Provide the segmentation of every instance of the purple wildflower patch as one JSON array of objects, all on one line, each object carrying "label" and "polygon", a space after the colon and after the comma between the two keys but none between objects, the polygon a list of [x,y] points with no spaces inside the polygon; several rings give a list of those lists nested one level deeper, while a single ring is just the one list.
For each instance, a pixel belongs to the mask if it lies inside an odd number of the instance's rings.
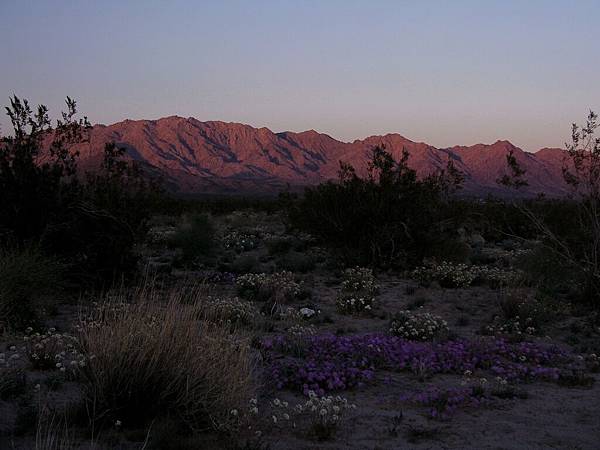
[{"label": "purple wildflower patch", "polygon": [[279,388],[298,389],[305,393],[313,389],[319,396],[332,391],[341,391],[360,386],[373,380],[376,372],[380,370],[434,374],[462,374],[466,371],[487,371],[496,376],[500,376],[510,381],[523,381],[536,379],[557,380],[562,367],[574,359],[556,346],[525,342],[510,343],[502,339],[482,338],[435,343],[408,341],[398,337],[381,334],[342,336],[324,334],[307,337],[304,358],[296,358],[284,352],[286,338],[282,335],[266,339],[263,343],[264,354],[269,367],[269,375]]}]

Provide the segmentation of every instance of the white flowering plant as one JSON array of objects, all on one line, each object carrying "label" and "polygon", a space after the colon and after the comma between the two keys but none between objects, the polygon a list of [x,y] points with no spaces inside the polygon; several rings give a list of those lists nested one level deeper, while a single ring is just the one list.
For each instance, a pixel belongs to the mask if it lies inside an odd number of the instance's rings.
[{"label": "white flowering plant", "polygon": [[271,274],[262,273],[258,274],[248,274],[242,275],[237,278],[236,283],[239,295],[250,300],[267,301],[273,301],[276,303],[284,303],[293,301],[302,298],[304,293],[301,283],[295,281],[294,274],[288,271],[284,271]]},{"label": "white flowering plant", "polygon": [[417,341],[429,341],[442,336],[449,331],[447,322],[439,316],[430,313],[422,312],[414,312],[406,310],[395,314],[390,323],[389,332],[393,335],[401,337],[408,340]]},{"label": "white flowering plant", "polygon": [[349,403],[346,398],[339,396],[326,396],[320,397],[313,391],[308,392],[309,398],[305,403],[299,404],[295,408],[298,414],[306,415],[310,422],[311,430],[319,440],[327,440],[332,438],[338,429],[340,424],[350,410],[356,409],[356,405]]},{"label": "white flowering plant", "polygon": [[80,369],[86,366],[86,358],[79,348],[79,343],[77,337],[64,333],[57,332],[55,328],[51,328],[44,333],[33,332],[32,328],[27,328],[24,338],[25,346],[25,353],[34,369],[43,370],[55,369],[68,375],[72,376],[77,374]]},{"label": "white flowering plant", "polygon": [[259,244],[260,240],[260,236],[258,234],[250,233],[246,233],[238,231],[230,231],[223,236],[221,240],[223,245],[227,249],[231,249],[239,253],[252,250],[257,248]]},{"label": "white flowering plant", "polygon": [[416,268],[412,273],[412,278],[417,280],[421,284],[426,286],[435,281],[439,282],[442,287],[461,288],[470,286],[478,276],[478,271],[474,269],[474,266],[470,266],[462,263],[457,264],[445,261],[438,263],[428,261],[422,266]]},{"label": "white flowering plant", "polygon": [[252,325],[258,317],[258,312],[252,303],[235,297],[231,298],[208,297],[204,314],[207,320],[219,324],[227,324],[233,326],[243,325],[242,326]]},{"label": "white flowering plant", "polygon": [[495,315],[490,323],[484,327],[483,334],[494,335],[502,335],[519,339],[524,337],[538,334],[548,313],[547,308],[535,298],[528,296],[521,290],[506,290],[503,294],[499,304],[502,314],[500,315]]},{"label": "white flowering plant", "polygon": [[469,265],[462,263],[455,263],[444,261],[439,264],[433,261],[426,261],[423,266],[417,267],[411,274],[412,278],[420,282],[421,285],[427,286],[434,281],[438,282],[442,287],[451,288],[465,288],[470,286],[477,282],[489,284],[493,288],[510,286],[516,284],[522,278],[522,274],[518,271],[493,267],[473,265]]},{"label": "white flowering plant", "polygon": [[336,299],[336,305],[339,311],[347,314],[358,313],[372,310],[379,288],[372,270],[367,268],[356,267],[345,270],[341,288]]}]

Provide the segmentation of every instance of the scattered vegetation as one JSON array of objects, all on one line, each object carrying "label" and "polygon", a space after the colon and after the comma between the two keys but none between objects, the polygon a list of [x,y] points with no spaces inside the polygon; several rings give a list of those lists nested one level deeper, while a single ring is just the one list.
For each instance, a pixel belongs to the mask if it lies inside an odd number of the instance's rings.
[{"label": "scattered vegetation", "polygon": [[[87,119],[76,119],[75,102],[68,100],[68,113],[52,128],[44,106],[33,113],[26,102],[13,97],[9,111],[15,133],[0,142],[0,352],[0,406],[13,412],[0,431],[27,448],[76,448],[86,441],[112,448],[269,448],[292,434],[302,447],[319,446],[319,441],[343,439],[357,431],[349,424],[356,407],[348,400],[360,396],[361,420],[379,400],[371,390],[397,403],[386,438],[395,440],[391,446],[445,437],[439,429],[419,425],[419,421],[449,420],[460,411],[499,406],[509,408],[509,401],[540,401],[540,396],[528,394],[536,382],[555,395],[568,388],[593,389],[599,370],[600,315],[597,310],[596,223],[596,165],[595,115],[583,130],[575,129],[566,177],[575,190],[572,199],[475,200],[454,195],[462,180],[451,164],[443,172],[420,178],[409,168],[406,151],[397,162],[383,147],[375,148],[366,172],[342,164],[339,179],[307,190],[304,196],[283,195],[277,200],[207,198],[195,200],[163,197],[148,171],[129,161],[125,152],[108,142],[104,159],[93,173],[86,173],[77,163],[88,132]],[[518,189],[527,178],[511,160],[513,177],[501,180]]]}]

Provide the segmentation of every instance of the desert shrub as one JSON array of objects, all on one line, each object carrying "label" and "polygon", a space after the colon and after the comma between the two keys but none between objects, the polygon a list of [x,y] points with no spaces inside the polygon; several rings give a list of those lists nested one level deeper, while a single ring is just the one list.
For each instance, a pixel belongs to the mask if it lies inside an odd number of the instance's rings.
[{"label": "desert shrub", "polygon": [[226,325],[234,327],[254,325],[259,315],[258,312],[252,303],[236,298],[224,298],[208,297],[204,309],[204,318],[209,321],[221,325]]},{"label": "desert shrub", "polygon": [[47,254],[63,257],[71,263],[69,275],[81,282],[111,281],[120,273],[132,271],[135,267],[134,245],[138,235],[143,235],[144,225],[157,194],[156,184],[146,178],[138,165],[124,160],[125,150],[107,142],[100,165],[88,173],[78,168],[79,148],[86,142],[90,125],[87,119],[76,119],[76,102],[67,97],[67,110],[57,122],[55,128],[51,126],[47,108],[41,105],[34,114],[26,100],[13,97],[7,111],[13,127],[13,135],[0,138],[0,239],[13,242],[20,246],[29,243],[39,243],[41,249]]},{"label": "desert shrub", "polygon": [[517,271],[509,269],[503,269],[492,266],[482,266],[462,264],[456,264],[446,261],[439,263],[430,260],[424,262],[424,265],[419,267],[412,271],[412,277],[417,280],[423,285],[428,286],[431,282],[435,281],[439,283],[441,287],[452,288],[465,288],[470,286],[475,283],[486,283],[493,288],[497,288],[515,285],[521,280],[521,273]]},{"label": "desert shrub", "polygon": [[98,416],[111,421],[120,420],[125,427],[143,424],[158,416],[172,415],[179,418],[192,429],[228,427],[231,411],[247,402],[252,392],[252,365],[247,341],[228,329],[203,321],[203,296],[183,304],[178,291],[171,292],[165,302],[156,291],[146,289],[136,293],[134,303],[126,303],[121,298],[102,304],[80,323],[80,341],[89,361],[84,373],[86,401]]},{"label": "desert shrub", "polygon": [[[542,213],[524,204],[517,204],[518,208],[535,228],[543,246],[554,255],[555,259],[559,260],[561,266],[569,268],[576,275],[578,299],[596,306],[600,304],[600,139],[594,135],[600,126],[597,121],[598,116],[591,110],[583,127],[572,124],[571,143],[567,144],[563,166],[563,177],[566,184],[570,189],[569,196],[572,201],[558,203],[563,213],[558,217]],[[510,152],[507,156],[507,164],[513,174],[500,180],[506,185],[519,187],[527,184],[526,171],[519,166]]]},{"label": "desert shrub", "polygon": [[54,259],[42,255],[37,249],[28,248],[24,250],[0,251],[0,326],[10,325],[19,327],[28,324],[35,323],[40,311],[54,301],[53,297],[59,293],[63,282],[62,278],[64,267]]},{"label": "desert shrub", "polygon": [[302,298],[303,292],[301,283],[296,282],[293,273],[286,271],[270,274],[263,273],[257,274],[248,274],[239,276],[236,281],[239,295],[250,300],[265,301],[271,301],[275,303],[287,303]]},{"label": "desert shrub", "polygon": [[338,182],[331,181],[306,189],[303,198],[290,202],[289,215],[291,225],[318,238],[323,244],[334,247],[346,262],[353,264],[388,266],[410,266],[430,254],[437,245],[455,238],[455,227],[451,226],[452,209],[446,194],[460,183],[460,178],[452,165],[448,165],[448,171],[418,179],[416,172],[408,167],[408,153],[404,152],[400,161],[396,161],[383,147],[375,147],[366,178],[361,178],[351,166],[342,163]]},{"label": "desert shrub", "polygon": [[438,264],[433,261],[426,261],[424,265],[416,268],[412,273],[412,277],[423,285],[427,285],[436,280],[442,287],[457,288],[462,288],[470,286],[478,277],[478,273],[473,266],[465,264],[455,264],[444,261]]},{"label": "desert shrub", "polygon": [[398,313],[394,315],[389,327],[389,331],[392,335],[401,337],[408,340],[421,341],[429,341],[439,337],[448,332],[447,322],[439,316],[430,313],[418,312],[413,312],[406,310]]},{"label": "desert shrub", "polygon": [[192,263],[199,257],[206,256],[210,254],[214,246],[214,237],[215,233],[214,228],[208,216],[203,214],[195,214],[184,218],[183,222],[179,225],[169,239],[169,245],[182,250],[182,258],[184,263]]},{"label": "desert shrub", "polygon": [[534,298],[519,290],[508,290],[501,293],[499,304],[501,314],[494,316],[491,323],[483,328],[484,334],[502,335],[506,335],[517,338],[527,335],[535,335],[540,333],[543,324],[547,319],[549,314],[546,308]]},{"label": "desert shrub", "polygon": [[538,287],[543,293],[553,296],[562,295],[573,295],[580,291],[584,281],[583,280],[580,273],[571,265],[566,263],[551,250],[542,245],[538,245],[530,252],[520,255],[515,262],[515,266],[522,271],[524,277],[524,281],[531,285]]},{"label": "desert shrub", "polygon": [[339,311],[346,313],[357,313],[371,310],[375,301],[379,288],[372,270],[367,268],[356,267],[345,270],[341,287],[336,299],[336,305]]}]

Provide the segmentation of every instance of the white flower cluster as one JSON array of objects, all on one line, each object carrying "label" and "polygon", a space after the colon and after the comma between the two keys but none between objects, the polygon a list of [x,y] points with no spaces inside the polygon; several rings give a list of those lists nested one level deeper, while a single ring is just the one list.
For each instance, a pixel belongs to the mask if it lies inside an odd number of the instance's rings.
[{"label": "white flower cluster", "polygon": [[521,278],[521,274],[517,271],[501,269],[497,267],[470,265],[459,263],[457,264],[445,261],[438,264],[430,262],[422,266],[416,268],[412,273],[412,278],[418,280],[422,285],[427,285],[433,281],[439,282],[442,287],[459,288],[465,288],[470,286],[477,280],[489,283],[493,287],[497,287],[513,285]]},{"label": "white flower cluster", "polygon": [[261,438],[264,429],[292,427],[296,429],[297,421],[303,417],[307,418],[312,431],[320,439],[328,439],[333,436],[339,425],[349,410],[357,409],[355,405],[348,403],[347,399],[339,396],[318,397],[314,391],[308,391],[309,398],[306,402],[297,404],[293,408],[287,401],[276,398],[264,405],[259,407],[258,399],[254,398],[250,399],[246,410],[231,409],[230,415],[238,433],[245,429],[249,431],[256,437]]},{"label": "white flower cluster", "polygon": [[342,281],[341,288],[336,300],[336,304],[339,310],[344,313],[356,313],[371,310],[375,301],[378,288],[375,278],[371,269],[356,267],[348,269],[344,272],[344,280]]},{"label": "white flower cluster", "polygon": [[232,249],[238,252],[242,252],[251,250],[256,249],[258,245],[260,240],[258,235],[254,234],[247,233],[243,233],[238,231],[230,231],[222,237],[222,241],[223,245],[226,249]]},{"label": "white flower cluster", "polygon": [[470,286],[477,277],[479,273],[475,266],[470,266],[466,264],[457,264],[445,261],[439,264],[431,263],[427,263],[421,267],[417,267],[412,273],[412,278],[420,282],[421,284],[426,285],[433,281],[437,281],[444,287],[451,287],[462,288]]},{"label": "white flower cluster", "polygon": [[483,328],[485,333],[491,335],[514,335],[518,336],[525,335],[534,335],[538,333],[538,329],[534,325],[534,319],[531,317],[526,317],[522,318],[519,316],[506,320],[502,320],[500,316],[494,316],[492,323]]},{"label": "white flower cluster", "polygon": [[300,414],[304,414],[308,416],[313,430],[320,439],[329,439],[335,432],[347,411],[356,409],[356,405],[348,403],[347,399],[340,396],[326,396],[320,397],[313,391],[308,391],[309,398],[305,403],[296,405],[296,412]]},{"label": "white flower cluster", "polygon": [[55,328],[51,328],[45,333],[33,333],[32,329],[28,328],[24,337],[26,353],[30,361],[35,368],[42,369],[57,369],[62,372],[66,372],[70,374],[74,374],[80,369],[86,366],[86,357],[78,349],[78,341],[76,337],[63,333],[58,333]]},{"label": "white flower cluster", "polygon": [[245,274],[238,277],[236,283],[240,294],[254,299],[265,300],[271,299],[277,302],[292,301],[302,294],[302,285],[294,280],[294,273],[287,271],[283,271],[278,273],[268,274],[264,273],[256,274]]},{"label": "white flower cluster", "polygon": [[209,297],[206,306],[206,314],[208,319],[218,323],[222,323],[242,325],[252,324],[258,315],[257,311],[253,304],[247,301],[242,300],[236,297],[230,298],[223,298]]},{"label": "white flower cluster", "polygon": [[389,332],[393,335],[401,337],[408,340],[421,341],[428,341],[448,331],[448,323],[439,316],[430,313],[418,312],[413,312],[406,310],[400,312],[395,315],[390,324]]}]

